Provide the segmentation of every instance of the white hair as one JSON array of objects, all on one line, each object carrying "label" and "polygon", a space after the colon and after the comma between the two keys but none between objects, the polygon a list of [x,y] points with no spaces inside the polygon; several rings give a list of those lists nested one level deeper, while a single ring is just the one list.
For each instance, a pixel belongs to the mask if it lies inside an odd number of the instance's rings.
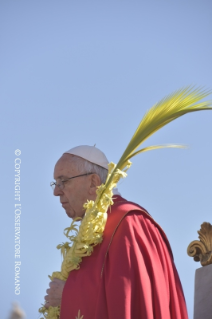
[{"label": "white hair", "polygon": [[84,159],[74,155],[72,155],[71,161],[75,166],[75,167],[79,172],[80,173],[93,173],[97,174],[100,178],[101,183],[105,184],[107,178],[108,170],[100,166],[90,162]]}]

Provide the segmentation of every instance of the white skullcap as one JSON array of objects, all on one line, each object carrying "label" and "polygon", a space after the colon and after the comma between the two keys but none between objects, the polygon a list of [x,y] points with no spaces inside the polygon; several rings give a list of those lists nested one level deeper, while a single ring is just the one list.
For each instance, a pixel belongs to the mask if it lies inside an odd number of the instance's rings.
[{"label": "white skullcap", "polygon": [[64,154],[71,154],[82,158],[90,162],[100,166],[106,169],[108,169],[108,164],[109,162],[104,153],[94,146],[82,145],[75,147],[65,152]]}]

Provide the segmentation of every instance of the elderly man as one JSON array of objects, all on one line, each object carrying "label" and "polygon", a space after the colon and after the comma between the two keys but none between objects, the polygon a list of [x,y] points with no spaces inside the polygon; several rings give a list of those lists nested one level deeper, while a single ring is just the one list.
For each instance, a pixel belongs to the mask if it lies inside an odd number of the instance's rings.
[{"label": "elderly man", "polygon": [[[108,219],[105,228],[103,242],[94,248],[92,255],[84,258],[79,269],[71,272],[66,282],[56,279],[52,281],[45,297],[46,302],[45,306],[61,306],[60,319],[72,319],[76,318],[91,319],[169,319],[184,319],[188,318],[181,284],[174,263],[170,245],[163,231],[144,209],[138,205],[127,201],[116,191],[113,198],[114,204],[108,209]],[[106,181],[107,173],[107,167],[108,161],[104,154],[95,147],[87,146],[78,146],[63,154],[55,165],[54,176],[55,182],[51,183],[54,188],[54,195],[60,197],[60,201],[67,214],[70,218],[83,217],[85,211],[82,205],[88,200],[95,200],[97,187]]]}]

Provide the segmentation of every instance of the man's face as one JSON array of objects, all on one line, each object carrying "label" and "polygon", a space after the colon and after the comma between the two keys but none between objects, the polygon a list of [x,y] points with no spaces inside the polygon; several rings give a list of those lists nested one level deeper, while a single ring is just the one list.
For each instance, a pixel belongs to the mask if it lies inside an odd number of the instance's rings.
[{"label": "man's face", "polygon": [[[83,217],[85,210],[82,205],[88,200],[91,199],[95,200],[96,194],[94,197],[96,186],[94,190],[94,186],[92,180],[93,175],[85,175],[87,176],[78,177],[70,180],[64,183],[64,187],[62,190],[57,186],[55,187],[54,194],[56,196],[60,196],[60,201],[68,216],[72,218],[79,217]],[[68,154],[64,154],[58,161],[55,166],[54,173],[54,178],[58,184],[61,180],[65,180],[68,178],[86,173],[87,172],[80,172],[76,169],[74,164],[72,161],[72,155]],[[96,177],[94,175],[94,180]]]}]

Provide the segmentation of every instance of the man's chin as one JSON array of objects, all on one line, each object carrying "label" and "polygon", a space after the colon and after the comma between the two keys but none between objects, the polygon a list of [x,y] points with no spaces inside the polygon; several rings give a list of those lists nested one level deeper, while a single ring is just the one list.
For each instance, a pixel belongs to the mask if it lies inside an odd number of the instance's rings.
[{"label": "man's chin", "polygon": [[73,212],[71,212],[67,210],[65,210],[66,214],[69,218],[74,218],[74,216]]},{"label": "man's chin", "polygon": [[66,212],[66,214],[69,218],[73,218],[69,215],[70,214]]},{"label": "man's chin", "polygon": [[66,215],[70,218],[74,218],[75,213],[74,212],[71,208],[70,210],[70,205],[69,207],[68,203],[63,203],[62,206],[66,213]]},{"label": "man's chin", "polygon": [[85,214],[85,212],[80,213],[82,214],[77,215],[77,213],[69,210],[65,210],[67,216],[70,218],[74,219],[75,218],[79,218],[83,219],[83,218]]}]

